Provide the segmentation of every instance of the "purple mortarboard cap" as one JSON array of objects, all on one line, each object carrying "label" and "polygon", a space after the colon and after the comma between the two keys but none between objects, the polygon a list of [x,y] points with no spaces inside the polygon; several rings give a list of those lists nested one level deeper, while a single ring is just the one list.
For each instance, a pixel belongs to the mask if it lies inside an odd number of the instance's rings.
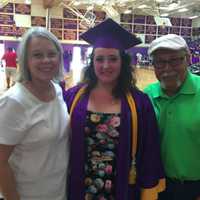
[{"label": "purple mortarboard cap", "polygon": [[81,38],[90,44],[95,48],[99,47],[106,48],[113,48],[121,50],[125,50],[130,48],[136,45],[141,43],[141,40],[135,36],[136,35],[130,33],[122,27],[116,22],[110,18],[109,18],[104,21],[100,23],[96,26],[88,30],[80,36]]}]

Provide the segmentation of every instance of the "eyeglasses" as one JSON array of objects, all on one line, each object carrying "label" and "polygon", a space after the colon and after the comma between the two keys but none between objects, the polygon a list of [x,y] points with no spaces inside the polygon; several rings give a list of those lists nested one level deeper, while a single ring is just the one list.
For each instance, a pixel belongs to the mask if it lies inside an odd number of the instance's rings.
[{"label": "eyeglasses", "polygon": [[167,60],[155,59],[153,62],[153,63],[156,69],[165,69],[168,63],[169,66],[175,67],[174,68],[178,67],[182,64],[185,59],[185,55],[180,57],[169,59],[171,60]]}]

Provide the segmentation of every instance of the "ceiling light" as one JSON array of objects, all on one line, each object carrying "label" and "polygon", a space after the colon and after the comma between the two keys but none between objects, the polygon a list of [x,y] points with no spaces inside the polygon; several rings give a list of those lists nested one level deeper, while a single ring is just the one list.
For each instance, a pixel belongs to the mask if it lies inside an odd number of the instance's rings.
[{"label": "ceiling light", "polygon": [[120,3],[119,6],[123,7],[123,6],[127,5],[124,3]]},{"label": "ceiling light", "polygon": [[162,10],[168,10],[168,7],[160,6],[159,9]]},{"label": "ceiling light", "polygon": [[149,7],[145,4],[143,4],[137,7],[140,9],[146,8]]},{"label": "ceiling light", "polygon": [[185,12],[189,10],[186,8],[181,8],[183,9],[179,9],[178,12]]},{"label": "ceiling light", "polygon": [[169,15],[168,13],[164,13],[159,16],[165,17]]},{"label": "ceiling light", "polygon": [[200,17],[196,15],[194,16],[189,17],[189,19],[194,19]]},{"label": "ceiling light", "polygon": [[78,1],[76,1],[72,4],[75,6],[81,5],[80,4],[80,2]]},{"label": "ceiling light", "polygon": [[31,0],[25,0],[25,4],[31,4]]},{"label": "ceiling light", "polygon": [[156,2],[161,3],[161,2],[165,2],[167,0],[156,0]]},{"label": "ceiling light", "polygon": [[87,7],[87,10],[93,10],[94,9],[94,5],[91,5]]},{"label": "ceiling light", "polygon": [[133,11],[132,10],[128,9],[124,11],[124,14],[129,14]]},{"label": "ceiling light", "polygon": [[95,3],[100,6],[101,6],[105,3],[107,3],[106,0],[95,0]]},{"label": "ceiling light", "polygon": [[171,8],[173,8],[177,7],[177,3],[172,3],[168,6]]}]

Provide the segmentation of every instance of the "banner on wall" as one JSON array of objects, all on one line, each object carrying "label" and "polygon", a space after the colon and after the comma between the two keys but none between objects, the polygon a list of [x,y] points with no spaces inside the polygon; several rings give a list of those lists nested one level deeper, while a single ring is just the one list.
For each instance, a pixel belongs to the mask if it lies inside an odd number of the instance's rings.
[{"label": "banner on wall", "polygon": [[58,18],[51,18],[50,20],[51,24],[50,27],[53,28],[62,29],[62,19]]},{"label": "banner on wall", "polygon": [[192,30],[191,28],[181,28],[181,35],[184,36],[191,36]]},{"label": "banner on wall", "polygon": [[45,17],[37,16],[31,16],[31,25],[34,26],[39,26],[46,27],[46,18]]},{"label": "banner on wall", "polygon": [[149,25],[147,27],[146,25],[146,29],[145,33],[148,34],[152,34],[156,35],[157,31],[157,26],[153,25],[155,26],[151,25],[153,26]]},{"label": "banner on wall", "polygon": [[180,26],[181,24],[181,18],[177,18],[173,17],[174,18],[170,18],[170,19],[172,26]]},{"label": "banner on wall", "polygon": [[135,24],[133,28],[133,32],[136,33],[144,33],[145,29],[145,26],[141,24]]},{"label": "banner on wall", "polygon": [[146,24],[151,24],[156,25],[156,24],[155,20],[153,16],[147,16],[146,19]]},{"label": "banner on wall", "polygon": [[0,24],[10,25],[14,24],[14,22],[13,15],[5,14],[0,14]]},{"label": "banner on wall", "polygon": [[30,15],[31,13],[31,5],[27,4],[15,4],[15,13],[17,14]]},{"label": "banner on wall", "polygon": [[0,35],[3,36],[13,36],[13,30],[12,26],[0,26]]},{"label": "banner on wall", "polygon": [[181,21],[181,26],[190,27],[192,26],[192,19],[184,18],[182,18]]},{"label": "banner on wall", "polygon": [[62,40],[62,29],[57,29],[51,28],[51,32],[60,40]]},{"label": "banner on wall", "polygon": [[27,31],[27,28],[25,27],[16,27],[16,32],[13,33],[13,36],[20,37]]},{"label": "banner on wall", "polygon": [[64,30],[64,40],[76,40],[77,39],[77,35],[76,31],[72,30]]},{"label": "banner on wall", "polygon": [[63,17],[66,18],[75,19],[78,17],[72,13],[69,9],[65,8],[63,10]]},{"label": "banner on wall", "polygon": [[126,23],[132,23],[133,21],[133,15],[131,14],[121,14],[120,19],[121,17],[120,21]]},{"label": "banner on wall", "polygon": [[146,17],[142,15],[134,15],[134,17],[133,22],[136,23],[141,24],[145,24],[145,21]]},{"label": "banner on wall", "polygon": [[64,29],[75,29],[76,31],[77,27],[77,19],[64,19]]},{"label": "banner on wall", "polygon": [[172,27],[174,26],[170,27],[170,33],[179,35],[180,33],[180,27]]},{"label": "banner on wall", "polygon": [[13,8],[13,4],[11,3],[6,4],[4,7],[2,7],[0,8],[0,12],[3,13],[13,13],[14,9]]}]

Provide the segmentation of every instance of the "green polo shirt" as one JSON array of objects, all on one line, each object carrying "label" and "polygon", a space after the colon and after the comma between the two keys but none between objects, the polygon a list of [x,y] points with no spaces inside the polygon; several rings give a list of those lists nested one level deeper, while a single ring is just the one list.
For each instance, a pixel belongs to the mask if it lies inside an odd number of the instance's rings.
[{"label": "green polo shirt", "polygon": [[175,178],[181,180],[200,180],[200,77],[192,74],[188,72],[186,79],[184,83],[178,93],[174,96],[170,97],[164,94],[160,87],[159,82],[151,84],[144,90],[150,97],[154,107],[158,121],[160,129],[161,137],[161,154],[165,169],[166,175],[171,178]]}]

